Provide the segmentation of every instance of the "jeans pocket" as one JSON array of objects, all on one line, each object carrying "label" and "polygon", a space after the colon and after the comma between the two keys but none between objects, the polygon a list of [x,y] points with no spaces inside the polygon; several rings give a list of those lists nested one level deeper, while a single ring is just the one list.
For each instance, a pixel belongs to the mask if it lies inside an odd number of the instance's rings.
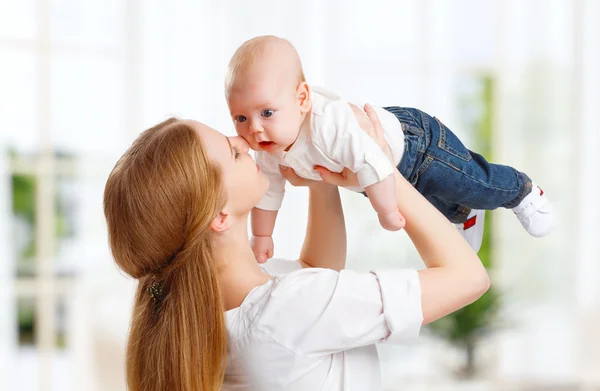
[{"label": "jeans pocket", "polygon": [[472,157],[469,150],[465,147],[455,134],[446,127],[438,118],[434,117],[439,127],[439,135],[438,148],[458,158],[468,162],[472,160]]}]

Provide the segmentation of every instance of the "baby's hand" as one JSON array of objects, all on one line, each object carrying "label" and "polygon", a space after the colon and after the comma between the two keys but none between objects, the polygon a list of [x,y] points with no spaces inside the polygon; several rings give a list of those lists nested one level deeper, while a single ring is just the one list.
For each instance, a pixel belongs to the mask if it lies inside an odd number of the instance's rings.
[{"label": "baby's hand", "polygon": [[272,236],[252,236],[251,243],[252,249],[254,253],[256,259],[258,263],[264,263],[273,256],[274,244]]},{"label": "baby's hand", "polygon": [[385,229],[389,231],[396,231],[404,228],[406,223],[404,218],[398,209],[386,214],[378,214],[378,216],[381,226]]}]

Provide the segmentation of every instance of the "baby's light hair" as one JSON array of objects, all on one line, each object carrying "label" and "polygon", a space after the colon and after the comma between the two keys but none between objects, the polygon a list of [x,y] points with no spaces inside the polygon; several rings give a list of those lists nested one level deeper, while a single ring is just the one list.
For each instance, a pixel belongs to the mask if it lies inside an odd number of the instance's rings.
[{"label": "baby's light hair", "polygon": [[231,89],[237,78],[244,75],[258,60],[263,58],[268,49],[272,49],[277,45],[290,49],[298,68],[297,76],[298,80],[298,84],[306,81],[299,55],[293,45],[288,40],[271,35],[266,35],[256,37],[246,41],[236,50],[229,63],[225,79],[225,93],[228,97]]}]

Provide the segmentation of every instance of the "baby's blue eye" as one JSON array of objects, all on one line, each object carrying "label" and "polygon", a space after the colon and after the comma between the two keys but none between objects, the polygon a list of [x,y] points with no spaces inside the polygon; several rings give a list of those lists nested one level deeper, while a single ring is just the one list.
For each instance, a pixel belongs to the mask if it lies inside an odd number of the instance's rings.
[{"label": "baby's blue eye", "polygon": [[268,117],[267,118],[273,115],[274,113],[274,111],[272,110],[265,110],[262,112],[262,116],[264,117]]},{"label": "baby's blue eye", "polygon": [[237,117],[237,121],[241,123],[246,121],[248,119],[245,116],[241,115]]}]

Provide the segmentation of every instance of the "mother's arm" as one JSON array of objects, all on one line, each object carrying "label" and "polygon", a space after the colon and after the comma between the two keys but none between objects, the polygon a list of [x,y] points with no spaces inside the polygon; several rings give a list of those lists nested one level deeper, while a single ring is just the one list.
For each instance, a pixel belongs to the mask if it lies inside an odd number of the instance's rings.
[{"label": "mother's arm", "polygon": [[[489,287],[490,282],[486,271],[476,254],[449,221],[437,210],[396,170],[395,174],[398,207],[406,219],[405,229],[427,267],[419,272],[423,324],[429,323],[461,308],[479,298]],[[346,169],[341,173],[332,173],[323,169],[319,169],[322,178],[330,183],[342,186],[357,186],[357,177]],[[383,130],[375,112],[371,108],[365,107],[373,126],[368,132],[381,146],[384,141]]]},{"label": "mother's arm", "polygon": [[[345,268],[347,242],[345,222],[338,188],[324,182],[313,181],[297,176],[293,170],[289,168],[281,173],[293,186],[309,186],[309,205],[307,229],[300,257],[300,262],[303,267],[312,267],[327,268],[339,271]],[[365,112],[354,105],[350,105],[359,124],[363,129],[373,136],[373,125]],[[392,161],[390,148],[385,141],[377,140],[388,156]]]},{"label": "mother's arm", "polygon": [[346,259],[346,229],[338,187],[324,182],[313,181],[299,177],[290,167],[281,173],[293,186],[309,186],[309,200],[307,229],[299,260],[303,267],[310,267],[327,268],[339,271],[345,267]]},{"label": "mother's arm", "polygon": [[305,267],[314,267],[327,268],[339,271],[345,268],[347,243],[346,228],[338,187],[322,182],[318,182],[309,187],[309,196],[308,219],[306,233],[300,256],[300,260]]}]

